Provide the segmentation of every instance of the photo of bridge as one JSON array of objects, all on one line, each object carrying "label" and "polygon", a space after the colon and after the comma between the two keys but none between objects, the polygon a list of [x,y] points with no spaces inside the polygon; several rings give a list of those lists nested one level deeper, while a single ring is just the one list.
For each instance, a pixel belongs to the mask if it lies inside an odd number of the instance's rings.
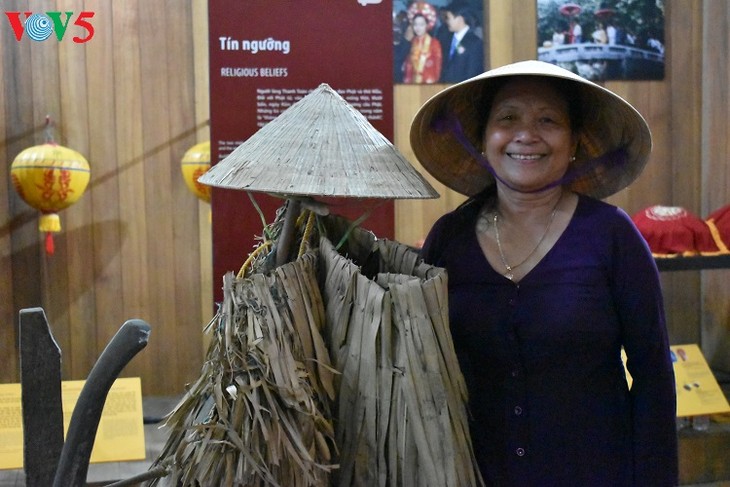
[{"label": "photo of bridge", "polygon": [[618,0],[609,1],[587,0],[568,2],[561,0],[537,0],[538,25],[537,59],[558,65],[593,81],[618,80],[660,80],[665,77],[664,4],[663,0],[636,0],[629,2]]},{"label": "photo of bridge", "polygon": [[590,43],[579,43],[538,48],[538,59],[558,65],[591,80],[631,80],[664,79],[664,54],[657,52],[624,45],[614,45]]}]

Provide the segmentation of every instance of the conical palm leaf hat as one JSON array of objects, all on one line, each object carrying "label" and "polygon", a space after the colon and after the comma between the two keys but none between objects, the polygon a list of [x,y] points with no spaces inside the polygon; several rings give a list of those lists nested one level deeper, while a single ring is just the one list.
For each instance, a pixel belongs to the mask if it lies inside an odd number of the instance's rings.
[{"label": "conical palm leaf hat", "polygon": [[199,182],[211,186],[255,192],[263,192],[283,196],[319,196],[361,198],[410,199],[438,198],[438,194],[433,188],[397,149],[360,113],[327,84],[321,84],[318,88],[299,100],[262,128],[199,178]]},{"label": "conical palm leaf hat", "polygon": [[648,161],[652,146],[651,132],[645,119],[632,105],[615,93],[559,66],[537,60],[528,60],[502,66],[446,88],[432,97],[419,109],[412,122],[410,136],[411,148],[425,170],[448,187],[468,196],[473,196],[496,184],[495,179],[482,160],[484,129],[491,102],[504,80],[514,77],[529,76],[563,80],[569,87],[571,98],[575,99],[583,120],[577,152],[565,178],[571,180],[566,184],[571,190],[598,198],[605,198],[625,188],[639,176]]}]

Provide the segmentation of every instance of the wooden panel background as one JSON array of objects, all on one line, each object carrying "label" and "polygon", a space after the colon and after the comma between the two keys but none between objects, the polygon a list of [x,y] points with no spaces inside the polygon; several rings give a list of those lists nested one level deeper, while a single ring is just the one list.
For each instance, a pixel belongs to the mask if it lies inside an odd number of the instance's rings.
[{"label": "wooden panel background", "polygon": [[[0,303],[0,382],[18,381],[17,322],[20,308],[44,306],[63,353],[63,374],[66,379],[84,378],[106,344],[126,318],[145,318],[154,328],[148,346],[123,373],[142,376],[144,394],[176,394],[198,374],[203,355],[202,327],[213,313],[209,208],[185,189],[178,163],[187,148],[208,136],[207,1],[8,0],[2,3],[6,11],[94,10],[95,37],[84,46],[65,41],[16,42],[7,21],[0,17],[0,181]],[[728,27],[730,8],[725,0],[666,0],[667,67],[665,80],[657,82],[611,82],[606,85],[628,99],[646,116],[654,135],[655,148],[647,170],[634,185],[609,200],[632,213],[652,204],[681,205],[701,216],[730,202],[728,154]],[[63,232],[56,237],[56,255],[45,256],[35,211],[18,198],[9,180],[9,164],[22,149],[43,142],[43,123],[48,113],[56,122],[56,141],[84,153],[92,168],[92,180],[84,198],[61,214]],[[662,274],[672,342],[699,342],[713,366],[730,370],[730,271],[685,271]],[[535,0],[485,0],[485,34],[489,39],[487,64],[492,66],[535,57]],[[464,198],[434,183],[443,197],[429,202],[396,202],[396,239],[409,244],[418,243],[438,216],[458,205]],[[417,166],[408,141],[410,120],[422,103],[444,86],[395,86],[395,143]]]},{"label": "wooden panel background", "polygon": [[[702,110],[701,165],[699,172],[701,210],[705,215],[730,204],[730,98],[727,93],[730,80],[730,63],[728,57],[730,46],[730,3],[724,0],[705,0],[703,15],[703,44],[702,59],[703,75],[697,84],[702,90]],[[730,372],[730,269],[712,272],[705,272],[702,280],[703,308],[701,327],[703,350],[716,368]]]},{"label": "wooden panel background", "polygon": [[[149,344],[128,366],[122,375],[141,375],[144,394],[173,394],[182,392],[185,383],[197,377],[203,357],[202,328],[212,313],[209,206],[199,201],[186,189],[178,163],[189,146],[208,138],[207,31],[206,2],[81,0],[17,0],[2,2],[5,11],[93,11],[94,38],[82,46],[71,42],[71,25],[63,41],[16,41],[4,15],[0,22],[2,73],[0,77],[0,151],[2,184],[0,202],[0,351],[3,357],[0,381],[17,381],[18,310],[25,307],[43,306],[63,354],[63,378],[84,379],[101,351],[127,318],[142,318],[153,326]],[[37,213],[18,198],[8,178],[9,165],[23,148],[42,143],[45,115],[50,115],[55,124],[55,141],[87,156],[93,176],[85,195],[76,204],[60,213],[63,229],[56,237],[56,255],[45,256],[37,225]]]}]

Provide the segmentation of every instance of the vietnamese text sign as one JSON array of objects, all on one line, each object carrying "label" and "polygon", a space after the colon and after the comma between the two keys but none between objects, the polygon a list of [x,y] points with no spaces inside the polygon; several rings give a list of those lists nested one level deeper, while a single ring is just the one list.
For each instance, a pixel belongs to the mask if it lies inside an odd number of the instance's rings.
[{"label": "vietnamese text sign", "polygon": [[[312,0],[305,3],[276,0],[218,0],[209,2],[211,160],[213,164],[222,159],[267,123],[273,120],[287,108],[323,83],[327,83],[348,102],[365,115],[373,126],[389,139],[393,138],[392,39],[392,2],[377,0]],[[213,266],[216,301],[220,301],[220,282],[226,271],[236,272],[252,250],[256,236],[262,234],[262,221],[245,192],[215,188],[212,195],[213,233]],[[368,202],[336,201],[331,210],[354,220],[371,209],[370,217],[361,225],[382,238],[394,238],[393,202]],[[269,224],[285,200],[255,193],[255,199]]]},{"label": "vietnamese text sign", "polygon": [[[146,457],[143,422],[141,385],[140,378],[118,378],[109,391],[103,410],[90,460],[92,463],[117,461],[142,460]],[[18,382],[11,384],[0,384],[0,469],[23,469],[23,435],[21,397],[21,386]],[[64,422],[64,432],[67,431],[73,411],[85,381],[62,381],[61,388]]]}]

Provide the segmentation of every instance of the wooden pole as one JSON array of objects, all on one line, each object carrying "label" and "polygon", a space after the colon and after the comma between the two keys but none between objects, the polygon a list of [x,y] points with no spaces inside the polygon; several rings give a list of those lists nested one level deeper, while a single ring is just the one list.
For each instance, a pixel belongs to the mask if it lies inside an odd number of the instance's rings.
[{"label": "wooden pole", "polygon": [[28,487],[47,486],[52,484],[64,443],[61,379],[61,351],[52,334],[43,308],[31,308],[20,310],[20,359],[22,394],[22,410],[24,434],[24,468]]},{"label": "wooden pole", "polygon": [[278,240],[276,256],[276,267],[280,266],[287,262],[290,251],[294,238],[296,222],[301,209],[301,201],[291,198],[287,200],[287,206],[285,210],[285,216],[283,226]]}]

